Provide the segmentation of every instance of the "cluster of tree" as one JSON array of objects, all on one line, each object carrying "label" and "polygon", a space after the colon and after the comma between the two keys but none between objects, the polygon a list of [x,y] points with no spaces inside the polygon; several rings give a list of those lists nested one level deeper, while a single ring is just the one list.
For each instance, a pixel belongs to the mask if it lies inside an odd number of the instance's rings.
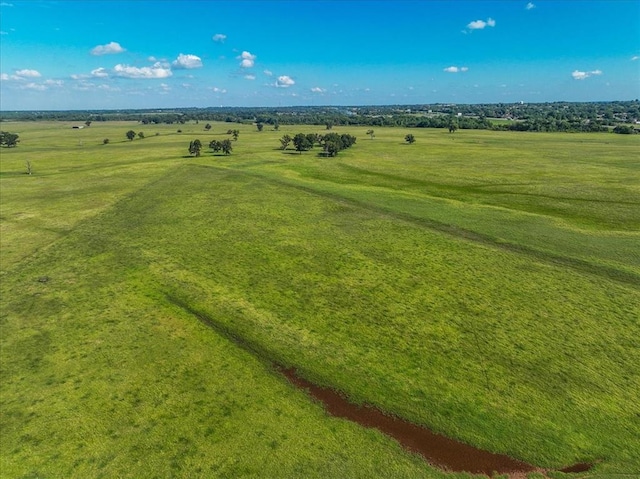
[{"label": "cluster of tree", "polygon": [[[221,141],[217,140],[213,140],[209,143],[209,147],[215,154],[222,151],[223,154],[228,155],[232,153],[233,147],[232,143],[230,139],[226,139]],[[202,145],[201,140],[197,139],[190,142],[188,150],[190,155],[198,157],[201,156]]]},{"label": "cluster of tree", "polygon": [[296,151],[300,153],[313,149],[315,145],[321,147],[325,156],[335,157],[341,151],[350,147],[356,143],[356,137],[348,134],[329,133],[322,135],[315,133],[303,134],[305,133],[299,133],[292,137],[289,135],[285,135],[280,139],[281,147],[285,151],[292,142]]},{"label": "cluster of tree", "polygon": [[15,147],[19,141],[19,135],[14,133],[0,131],[0,146],[11,147]]},{"label": "cluster of tree", "polygon": [[[145,137],[144,133],[142,132],[138,132],[136,135],[136,132],[132,130],[128,130],[126,134],[127,139],[131,141],[137,136],[141,139],[144,139]],[[104,141],[105,144],[108,143],[108,139],[105,143]]]},{"label": "cluster of tree", "polygon": [[632,127],[633,126],[625,125],[617,125],[613,130],[614,133],[623,134],[633,134],[639,132]]},{"label": "cluster of tree", "polygon": [[222,151],[223,154],[227,155],[231,154],[233,148],[231,140],[226,139],[221,141],[216,140],[212,140],[209,144],[209,148],[213,150],[214,154]]},{"label": "cluster of tree", "polygon": [[457,119],[459,129],[496,129],[530,131],[608,131],[618,125],[633,124],[640,121],[640,100],[584,103],[576,102],[533,103],[392,105],[385,106],[299,107],[258,108],[240,107],[169,109],[151,110],[92,111],[0,112],[2,120],[54,120],[83,121],[134,120],[144,124],[183,124],[189,121],[218,121],[254,125],[260,130],[269,124],[276,130],[284,124],[324,125],[329,130],[334,126],[389,126],[404,127],[449,128],[452,118]]},{"label": "cluster of tree", "polygon": [[233,136],[234,141],[237,141],[239,136],[239,130],[235,129],[229,129],[228,131],[227,129],[227,134]]}]

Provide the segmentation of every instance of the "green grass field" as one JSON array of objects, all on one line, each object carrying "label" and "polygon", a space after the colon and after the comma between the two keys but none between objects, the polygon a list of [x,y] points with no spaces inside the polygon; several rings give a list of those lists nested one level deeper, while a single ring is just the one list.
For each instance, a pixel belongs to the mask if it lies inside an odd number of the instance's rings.
[{"label": "green grass field", "polygon": [[[359,142],[334,158],[277,149],[283,133],[323,132],[323,128],[282,126],[278,132],[218,122],[206,133],[201,124],[159,126],[109,122],[74,131],[71,123],[3,123],[3,130],[20,133],[19,147],[1,150],[1,313],[0,476],[9,478],[108,477],[469,477],[441,472],[376,431],[325,415],[323,409],[274,370],[270,362],[297,368],[303,377],[459,440],[552,470],[580,462],[596,463],[584,478],[640,478],[640,138],[635,135],[413,130],[417,143],[404,145],[405,129],[378,128],[371,140],[362,128],[335,127],[334,132],[355,134]],[[189,140],[225,139],[227,128],[241,129],[232,156],[214,156],[205,147],[200,158],[188,157]],[[126,140],[128,129],[145,132],[146,139]],[[206,317],[217,328],[208,328],[197,317]],[[25,175],[25,161],[32,163],[33,175]],[[570,477],[556,471],[549,477]]]}]

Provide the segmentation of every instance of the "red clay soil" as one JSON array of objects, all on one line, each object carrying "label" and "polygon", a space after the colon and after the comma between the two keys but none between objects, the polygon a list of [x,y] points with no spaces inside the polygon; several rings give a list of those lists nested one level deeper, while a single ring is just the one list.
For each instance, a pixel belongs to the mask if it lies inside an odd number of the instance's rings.
[{"label": "red clay soil", "polygon": [[560,472],[567,473],[577,473],[589,471],[593,465],[594,464],[586,463],[579,463],[562,469],[561,468]]},{"label": "red clay soil", "polygon": [[327,412],[334,416],[348,419],[366,427],[375,428],[392,437],[408,450],[421,454],[432,465],[454,472],[466,472],[491,476],[495,474],[520,474],[541,470],[534,466],[514,459],[508,456],[485,451],[434,433],[427,429],[408,422],[397,417],[386,415],[376,408],[366,405],[360,406],[350,403],[334,390],[317,386],[299,377],[293,369],[281,369],[280,371],[297,387],[307,390],[309,394],[324,404]]}]

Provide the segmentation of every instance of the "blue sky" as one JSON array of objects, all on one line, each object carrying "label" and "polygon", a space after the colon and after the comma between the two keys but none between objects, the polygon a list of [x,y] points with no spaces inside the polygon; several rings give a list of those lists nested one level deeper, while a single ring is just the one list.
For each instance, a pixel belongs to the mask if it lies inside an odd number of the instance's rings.
[{"label": "blue sky", "polygon": [[442,103],[472,103],[633,100],[640,97],[640,0],[488,1],[350,1],[346,0],[250,1],[174,1],[166,0],[90,1],[0,0],[0,109],[9,110],[106,109],[231,106],[352,105]]}]

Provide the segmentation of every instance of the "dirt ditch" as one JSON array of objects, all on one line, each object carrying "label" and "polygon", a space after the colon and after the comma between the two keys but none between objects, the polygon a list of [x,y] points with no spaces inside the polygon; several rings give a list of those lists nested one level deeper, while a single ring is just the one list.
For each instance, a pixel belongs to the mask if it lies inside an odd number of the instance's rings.
[{"label": "dirt ditch", "polygon": [[[207,315],[195,310],[183,301],[171,295],[167,295],[168,300],[192,314],[204,324],[252,354],[269,363],[295,386],[302,389],[325,406],[327,412],[333,416],[348,419],[364,427],[375,428],[398,441],[406,449],[421,455],[433,466],[452,472],[463,472],[493,476],[497,474],[506,474],[512,479],[525,479],[530,472],[540,472],[546,477],[547,470],[512,458],[506,455],[488,452],[446,437],[392,415],[386,415],[376,408],[368,405],[361,406],[351,403],[338,392],[332,389],[318,386],[300,377],[293,368],[284,368],[271,360],[268,353],[261,348],[251,344],[233,332],[227,327],[218,323]],[[564,473],[579,473],[589,471],[594,464],[579,463],[559,470]]]},{"label": "dirt ditch", "polygon": [[[375,428],[398,441],[406,449],[420,454],[432,465],[451,472],[465,472],[490,476],[498,474],[508,474],[510,478],[526,477],[527,473],[536,471],[545,474],[545,470],[502,454],[491,453],[441,435],[397,417],[384,414],[379,409],[366,405],[357,405],[349,402],[335,390],[318,386],[300,377],[294,369],[277,368],[295,386],[306,391],[325,406],[327,412],[333,416],[347,419],[369,428]],[[561,472],[570,473],[588,471],[592,465],[584,462],[562,469]]]}]

